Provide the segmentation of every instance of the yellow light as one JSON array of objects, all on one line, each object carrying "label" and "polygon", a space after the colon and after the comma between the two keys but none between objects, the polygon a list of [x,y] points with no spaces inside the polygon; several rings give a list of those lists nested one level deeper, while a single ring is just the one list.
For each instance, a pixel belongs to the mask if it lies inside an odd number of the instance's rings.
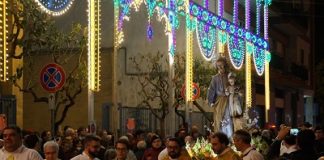
[{"label": "yellow light", "polygon": [[[192,101],[193,93],[192,89],[193,87],[193,35],[192,31],[190,31],[189,27],[185,27],[187,28],[186,31],[186,80],[186,102]],[[188,14],[187,16],[189,16]]]},{"label": "yellow light", "polygon": [[0,7],[0,46],[0,81],[5,81],[7,80],[8,68],[8,62],[7,58],[8,58],[7,52],[8,48],[7,37],[7,26],[8,28],[7,21],[8,21],[7,4],[8,2],[5,0],[1,0]]},{"label": "yellow light", "polygon": [[[225,47],[226,41],[222,41],[224,40],[220,38],[216,38],[218,39],[218,52],[221,57],[224,57],[225,55]],[[218,36],[226,36],[226,33],[223,31],[219,30],[218,32]]]},{"label": "yellow light", "polygon": [[248,108],[252,107],[252,79],[251,62],[251,57],[252,53],[247,52],[246,54],[245,71],[246,72],[245,75],[246,76],[245,78],[246,82],[245,80],[246,86],[246,107]]},{"label": "yellow light", "polygon": [[141,4],[143,3],[143,0],[133,0],[132,4],[130,5],[134,7],[136,12],[138,12]]},{"label": "yellow light", "polygon": [[100,82],[100,39],[101,41],[100,34],[100,30],[101,32],[100,25],[100,0],[88,0],[88,19],[89,17],[88,24],[88,85],[89,89],[95,91],[99,91],[100,85],[99,80]]},{"label": "yellow light", "polygon": [[265,96],[266,100],[265,98],[266,115],[266,122],[269,122],[269,117],[270,101],[270,73],[269,62],[266,61],[265,64]]}]

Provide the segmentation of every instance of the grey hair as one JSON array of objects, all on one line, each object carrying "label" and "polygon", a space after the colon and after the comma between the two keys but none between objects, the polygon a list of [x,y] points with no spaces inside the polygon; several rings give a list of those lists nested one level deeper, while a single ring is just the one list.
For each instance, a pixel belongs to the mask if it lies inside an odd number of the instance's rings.
[{"label": "grey hair", "polygon": [[58,153],[59,149],[59,145],[54,141],[47,141],[43,146],[44,151],[46,147],[51,147],[55,148]]}]

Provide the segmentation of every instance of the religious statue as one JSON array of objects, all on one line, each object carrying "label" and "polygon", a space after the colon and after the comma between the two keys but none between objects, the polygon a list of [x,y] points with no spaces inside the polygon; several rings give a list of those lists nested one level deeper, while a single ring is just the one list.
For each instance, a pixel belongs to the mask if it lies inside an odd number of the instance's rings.
[{"label": "religious statue", "polygon": [[226,61],[226,59],[222,57],[216,60],[216,67],[218,71],[218,73],[214,76],[213,76],[208,89],[207,97],[209,106],[213,107],[214,108],[214,112],[213,116],[214,120],[213,127],[214,125],[214,132],[222,132],[226,133],[228,137],[231,137],[233,133],[233,125],[228,104],[228,98],[225,93],[225,89],[227,88],[228,77],[227,79],[228,73],[228,69]]},{"label": "religious statue", "polygon": [[243,94],[240,89],[240,88],[236,83],[236,77],[235,73],[232,73],[232,72],[228,74],[228,80],[229,86],[225,89],[225,93],[228,97],[228,102],[229,112],[233,122],[234,132],[237,130],[242,129],[243,129],[242,118],[243,113],[242,104],[242,98]]}]

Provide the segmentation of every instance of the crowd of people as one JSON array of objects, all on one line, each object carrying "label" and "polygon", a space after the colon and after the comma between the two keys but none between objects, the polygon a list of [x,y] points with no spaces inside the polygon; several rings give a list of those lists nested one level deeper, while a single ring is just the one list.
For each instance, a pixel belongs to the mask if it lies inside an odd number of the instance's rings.
[{"label": "crowd of people", "polygon": [[161,137],[157,133],[151,132],[147,132],[139,130],[125,135],[115,139],[113,132],[101,131],[95,135],[87,133],[87,129],[81,127],[76,130],[70,127],[65,127],[63,132],[53,139],[49,130],[40,134],[36,132],[25,131],[16,126],[9,126],[4,129],[1,134],[0,148],[0,160],[56,160],[60,159],[65,160],[143,160],[188,160],[193,159],[189,154],[185,148],[186,145],[193,146],[198,138],[203,137],[208,140],[216,157],[207,157],[204,159],[219,160],[271,160],[275,159],[282,160],[313,160],[324,159],[324,128],[318,127],[313,128],[308,126],[300,128],[298,133],[291,132],[291,128],[287,126],[282,125],[278,131],[265,129],[263,130],[253,129],[248,131],[240,129],[234,132],[232,137],[229,138],[226,134],[219,132],[202,135],[197,126],[192,126],[189,133],[186,128],[181,128],[172,136]]}]

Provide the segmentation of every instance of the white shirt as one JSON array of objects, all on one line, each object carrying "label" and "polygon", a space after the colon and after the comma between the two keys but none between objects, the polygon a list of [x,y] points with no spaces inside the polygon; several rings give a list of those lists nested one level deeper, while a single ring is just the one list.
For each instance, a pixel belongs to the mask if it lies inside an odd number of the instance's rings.
[{"label": "white shirt", "polygon": [[280,151],[280,156],[281,156],[286,153],[289,154],[292,152],[298,151],[297,150],[297,146],[295,145],[293,145],[288,148],[284,145],[284,141],[281,142]]},{"label": "white shirt", "polygon": [[4,160],[11,159],[8,157],[13,156],[14,160],[43,160],[42,158],[36,150],[31,149],[24,147],[26,146],[21,145],[18,149],[13,152],[10,152],[6,151],[4,147],[1,149],[0,150],[0,160]]},{"label": "white shirt", "polygon": [[[91,159],[88,155],[83,152],[83,153],[79,155],[72,158],[71,160],[91,160]],[[101,159],[95,158],[92,160],[99,160]]]},{"label": "white shirt", "polygon": [[251,147],[247,148],[242,154],[243,156],[243,160],[264,160],[263,156],[261,155],[263,154],[261,154],[253,148]]},{"label": "white shirt", "polygon": [[164,157],[168,156],[168,152],[166,147],[165,149],[164,149],[160,152],[158,156],[158,160],[162,160]]}]

